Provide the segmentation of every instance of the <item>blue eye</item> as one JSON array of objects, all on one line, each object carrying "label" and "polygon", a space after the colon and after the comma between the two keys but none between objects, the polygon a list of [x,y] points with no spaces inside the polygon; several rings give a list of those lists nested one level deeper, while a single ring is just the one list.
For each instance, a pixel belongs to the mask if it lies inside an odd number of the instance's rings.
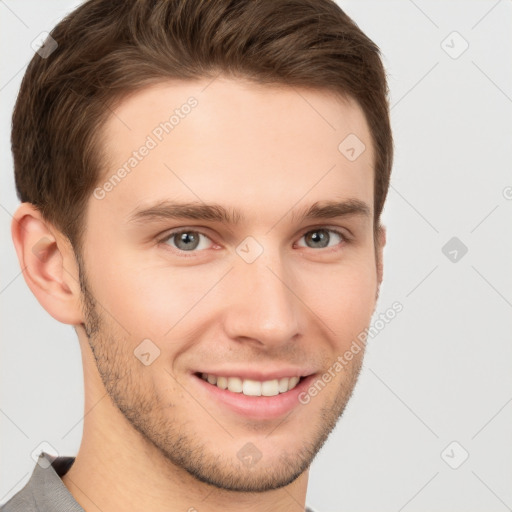
[{"label": "blue eye", "polygon": [[[167,235],[161,242],[166,243],[171,240],[175,241],[172,247],[180,251],[189,252],[193,251],[203,245],[205,244],[201,244],[201,237],[207,238],[209,240],[207,236],[197,231],[187,230],[182,230],[180,231],[174,232]],[[201,247],[202,250],[206,247]]]},{"label": "blue eye", "polygon": [[[195,230],[187,229],[182,228],[169,233],[158,242],[169,247],[174,251],[185,257],[185,253],[191,253],[200,252],[211,247],[213,243],[211,239],[203,233]],[[319,228],[310,229],[301,236],[301,239],[305,239],[308,245],[304,245],[300,244],[299,246],[315,249],[320,249],[331,248],[344,243],[348,243],[349,239],[340,231],[328,228],[321,227]],[[330,244],[333,240],[337,243]]]},{"label": "blue eye", "polygon": [[340,232],[336,230],[324,228],[319,228],[308,231],[300,238],[305,238],[313,244],[313,248],[318,248],[322,249],[328,247],[329,247],[329,243],[332,239],[332,236],[328,233],[333,233],[342,241],[346,241],[344,235]]}]

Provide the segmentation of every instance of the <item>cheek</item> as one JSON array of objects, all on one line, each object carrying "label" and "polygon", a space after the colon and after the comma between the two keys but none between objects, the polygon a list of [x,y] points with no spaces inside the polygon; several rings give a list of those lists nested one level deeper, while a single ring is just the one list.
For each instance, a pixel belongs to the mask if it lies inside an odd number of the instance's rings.
[{"label": "cheek", "polygon": [[153,266],[149,268],[118,259],[116,265],[104,265],[102,269],[97,269],[95,288],[98,292],[98,299],[104,307],[134,338],[148,338],[158,340],[167,335],[172,337],[175,332],[192,321],[199,312],[195,309],[199,303],[208,304],[207,291],[215,285],[222,273],[210,270],[202,272],[196,267],[173,268],[169,266]]},{"label": "cheek", "polygon": [[323,275],[315,275],[311,282],[323,283],[321,287],[304,287],[302,292],[306,302],[332,331],[328,331],[330,337],[334,336],[333,331],[338,339],[344,344],[348,342],[367,327],[370,322],[375,306],[376,292],[376,268],[370,264],[364,265],[359,262],[357,264],[340,266],[337,270],[334,266],[324,271]]},{"label": "cheek", "polygon": [[157,301],[151,289],[158,281],[155,279],[145,280],[121,252],[105,250],[111,246],[104,243],[100,250],[90,255],[87,271],[91,289],[98,304],[99,313],[103,316],[109,316],[111,321],[115,323],[124,334],[130,333],[130,337],[134,339],[147,337],[151,339],[151,334],[159,333],[160,330],[146,331],[152,327],[151,317],[147,317],[149,312],[163,305],[164,301]]},{"label": "cheek", "polygon": [[[192,323],[196,326],[203,320],[208,320],[213,312],[219,313],[219,296],[215,293],[209,295],[226,271],[226,266],[204,265],[174,267],[170,264],[148,265],[134,257],[130,258],[128,251],[105,250],[102,256],[98,255],[92,262],[90,276],[95,278],[91,284],[98,301],[118,323],[136,339],[150,338],[156,341],[167,336],[173,337]],[[370,251],[365,248],[353,252],[338,264],[307,263],[289,267],[290,286],[302,301],[314,312],[311,319],[320,317],[327,326],[326,336],[331,337],[333,331],[344,340],[359,333],[368,326],[375,306],[376,282],[375,262]],[[229,294],[225,281],[221,287]]]}]

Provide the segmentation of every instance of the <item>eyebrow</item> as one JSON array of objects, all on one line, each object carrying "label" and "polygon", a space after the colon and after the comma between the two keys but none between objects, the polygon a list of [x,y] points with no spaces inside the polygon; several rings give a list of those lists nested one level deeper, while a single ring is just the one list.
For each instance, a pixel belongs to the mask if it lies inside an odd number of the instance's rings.
[{"label": "eyebrow", "polygon": [[[181,203],[165,200],[146,207],[136,209],[129,214],[128,223],[141,223],[149,220],[182,219],[212,221],[234,226],[245,220],[245,216],[238,210],[232,208],[230,209],[215,203],[209,204],[198,202],[187,202]],[[371,209],[368,204],[358,199],[349,199],[342,201],[326,201],[316,202],[308,207],[292,212],[292,222],[300,222],[312,219],[332,219],[340,217],[356,216],[366,218],[371,217]]]}]

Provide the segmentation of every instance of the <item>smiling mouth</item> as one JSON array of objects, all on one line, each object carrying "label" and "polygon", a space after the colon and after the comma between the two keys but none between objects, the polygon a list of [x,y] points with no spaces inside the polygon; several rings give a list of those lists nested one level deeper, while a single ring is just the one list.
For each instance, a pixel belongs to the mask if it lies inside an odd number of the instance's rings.
[{"label": "smiling mouth", "polygon": [[296,387],[305,377],[285,377],[262,381],[247,379],[243,379],[239,377],[232,377],[218,376],[211,374],[196,372],[195,375],[210,384],[220,389],[247,396],[264,396],[268,397],[275,396],[286,393]]}]

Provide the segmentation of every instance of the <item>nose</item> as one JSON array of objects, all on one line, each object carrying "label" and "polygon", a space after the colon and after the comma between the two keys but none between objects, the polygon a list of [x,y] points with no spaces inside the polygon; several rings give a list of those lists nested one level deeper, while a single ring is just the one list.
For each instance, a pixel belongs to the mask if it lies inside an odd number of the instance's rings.
[{"label": "nose", "polygon": [[249,264],[241,259],[235,262],[235,268],[229,273],[226,294],[227,298],[224,312],[226,334],[232,339],[251,339],[255,343],[262,345],[275,346],[287,344],[300,333],[300,318],[305,318],[304,311],[301,310],[301,302],[294,292],[294,281],[289,265],[287,269],[281,258],[277,257],[273,258],[267,257],[265,252],[255,261]]}]

